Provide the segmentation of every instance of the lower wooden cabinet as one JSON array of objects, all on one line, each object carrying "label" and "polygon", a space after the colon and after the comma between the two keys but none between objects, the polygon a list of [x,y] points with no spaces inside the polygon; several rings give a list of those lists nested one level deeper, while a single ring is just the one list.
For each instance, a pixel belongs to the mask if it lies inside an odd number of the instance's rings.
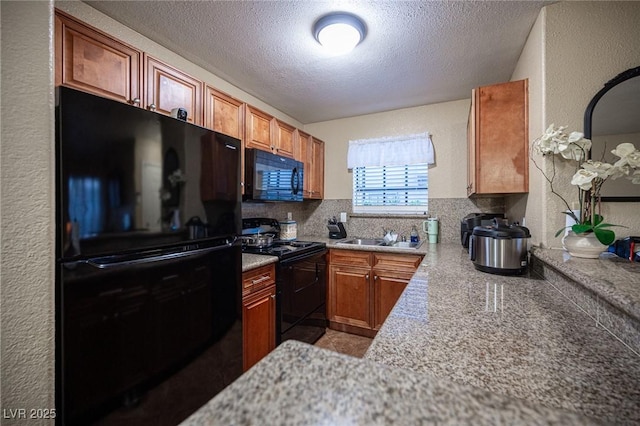
[{"label": "lower wooden cabinet", "polygon": [[331,250],[329,256],[329,267],[330,275],[328,293],[328,313],[330,328],[338,330],[371,337],[375,335],[402,293],[422,260],[422,256],[410,254],[398,254],[342,250]]},{"label": "lower wooden cabinet", "polygon": [[274,349],[276,345],[276,310],[275,265],[267,265],[243,273],[243,371],[247,370]]}]

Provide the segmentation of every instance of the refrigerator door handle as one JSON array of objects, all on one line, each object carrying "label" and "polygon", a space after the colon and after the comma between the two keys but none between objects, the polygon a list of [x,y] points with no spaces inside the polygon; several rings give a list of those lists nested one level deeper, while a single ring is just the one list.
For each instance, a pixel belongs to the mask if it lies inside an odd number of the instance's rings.
[{"label": "refrigerator door handle", "polygon": [[108,269],[132,266],[149,263],[176,259],[191,256],[199,255],[225,249],[234,245],[238,237],[227,238],[224,244],[219,245],[212,247],[190,250],[161,254],[154,256],[147,256],[124,260],[122,259],[126,256],[116,256],[99,257],[80,261],[77,263],[85,263],[93,267],[100,269]]}]

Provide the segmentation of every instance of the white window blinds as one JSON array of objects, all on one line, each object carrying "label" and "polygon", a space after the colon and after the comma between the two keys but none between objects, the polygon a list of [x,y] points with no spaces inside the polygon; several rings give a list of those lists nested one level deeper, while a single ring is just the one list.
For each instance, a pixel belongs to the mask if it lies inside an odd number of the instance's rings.
[{"label": "white window blinds", "polygon": [[348,164],[353,170],[353,213],[426,213],[428,209],[428,165],[434,163],[434,151],[429,133],[423,134],[386,138],[353,141],[349,142]]}]

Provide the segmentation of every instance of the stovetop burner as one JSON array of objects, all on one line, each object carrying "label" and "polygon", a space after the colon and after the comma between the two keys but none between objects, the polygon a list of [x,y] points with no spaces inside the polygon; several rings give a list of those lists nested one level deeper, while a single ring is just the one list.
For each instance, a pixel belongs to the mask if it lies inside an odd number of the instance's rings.
[{"label": "stovetop burner", "polygon": [[290,243],[290,245],[294,247],[300,247],[302,248],[307,247],[313,244],[314,244],[314,242],[298,241],[295,241]]},{"label": "stovetop burner", "polygon": [[317,242],[307,241],[285,241],[275,240],[271,246],[267,247],[259,247],[243,246],[241,250],[245,253],[262,254],[277,256],[281,259],[290,258],[288,257],[303,255],[307,253],[311,254],[322,250],[326,248],[326,244]]},{"label": "stovetop burner", "polygon": [[287,252],[293,250],[291,247],[287,246],[276,246],[269,249],[268,250],[272,253],[282,253]]}]

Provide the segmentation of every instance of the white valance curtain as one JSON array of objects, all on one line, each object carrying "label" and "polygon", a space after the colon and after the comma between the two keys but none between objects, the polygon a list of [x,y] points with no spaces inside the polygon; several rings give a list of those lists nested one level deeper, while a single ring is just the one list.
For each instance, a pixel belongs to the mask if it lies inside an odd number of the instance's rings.
[{"label": "white valance curtain", "polygon": [[430,164],[434,164],[434,150],[430,133],[421,133],[417,134],[380,138],[366,139],[349,141],[347,165],[350,170],[355,167],[378,166],[386,166],[420,164],[425,163]]}]

